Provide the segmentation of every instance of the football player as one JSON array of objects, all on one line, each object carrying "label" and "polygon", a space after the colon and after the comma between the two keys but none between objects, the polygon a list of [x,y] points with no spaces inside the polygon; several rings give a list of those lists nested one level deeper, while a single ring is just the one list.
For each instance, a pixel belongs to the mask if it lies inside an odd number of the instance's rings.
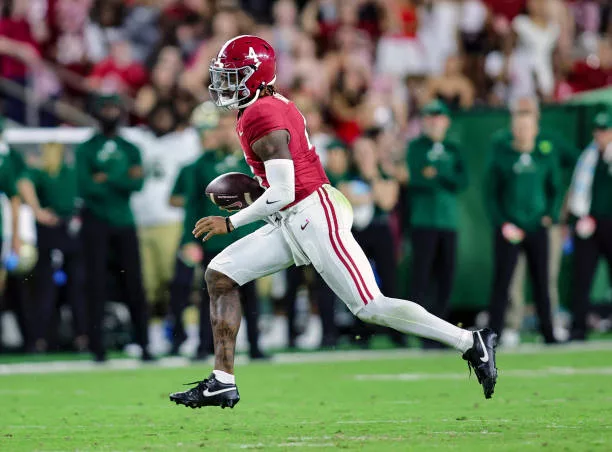
[{"label": "football player", "polygon": [[248,282],[291,266],[312,264],[328,285],[360,320],[439,341],[460,351],[463,357],[474,370],[487,399],[493,394],[497,376],[495,361],[496,334],[488,329],[473,332],[462,329],[432,315],[419,305],[410,301],[387,297],[379,290],[369,261],[351,234],[353,215],[349,202],[339,191],[331,187],[308,135],[304,117],[292,102],[274,91],[276,68],[275,53],[271,45],[259,37],[247,35],[236,37],[225,43],[210,66],[210,94],[217,106],[238,111],[237,131],[246,160],[255,176],[266,190],[254,203],[228,217],[213,216],[200,219],[195,225],[194,236],[207,240],[216,235],[229,234],[237,228],[265,218],[267,225],[227,247],[210,262],[205,275],[211,302],[211,318],[214,340],[215,362],[212,374],[190,390],[170,394],[171,401],[193,408],[207,406],[233,407],[240,399],[234,376],[234,357],[236,338],[242,317],[238,288]]}]

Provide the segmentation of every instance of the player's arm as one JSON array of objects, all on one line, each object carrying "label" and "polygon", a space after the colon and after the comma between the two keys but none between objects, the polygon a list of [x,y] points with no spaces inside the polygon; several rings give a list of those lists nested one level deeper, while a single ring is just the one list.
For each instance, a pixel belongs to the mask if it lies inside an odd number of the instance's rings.
[{"label": "player's arm", "polygon": [[43,208],[40,205],[39,199],[36,191],[34,179],[34,173],[31,171],[26,174],[26,177],[20,178],[17,184],[18,191],[24,201],[32,210],[37,222],[47,226],[55,226],[59,223],[59,219],[55,213],[51,209]]},{"label": "player's arm", "polygon": [[233,215],[227,219],[220,217],[210,217],[204,218],[197,222],[193,232],[195,236],[199,237],[206,233],[205,241],[214,235],[223,234],[241,226],[263,219],[293,202],[295,198],[295,169],[289,147],[290,134],[285,130],[276,130],[255,141],[251,146],[253,150],[261,159],[264,163],[269,188],[251,205]]},{"label": "player's arm", "polygon": [[254,203],[230,217],[231,224],[235,228],[263,219],[280,210],[295,200],[295,176],[294,165],[289,147],[290,134],[285,130],[277,130],[266,135],[253,143],[251,147],[264,163],[266,175],[269,187]]}]

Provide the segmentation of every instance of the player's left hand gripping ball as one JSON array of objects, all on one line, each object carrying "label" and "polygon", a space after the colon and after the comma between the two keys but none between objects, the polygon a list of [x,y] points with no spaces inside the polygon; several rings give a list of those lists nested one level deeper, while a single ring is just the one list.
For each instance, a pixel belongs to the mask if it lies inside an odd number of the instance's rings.
[{"label": "player's left hand gripping ball", "polygon": [[219,216],[203,217],[197,222],[193,231],[192,232],[195,237],[199,239],[202,235],[206,234],[203,239],[204,242],[216,235],[223,235],[229,233],[234,229],[230,222],[226,221],[226,217]]}]

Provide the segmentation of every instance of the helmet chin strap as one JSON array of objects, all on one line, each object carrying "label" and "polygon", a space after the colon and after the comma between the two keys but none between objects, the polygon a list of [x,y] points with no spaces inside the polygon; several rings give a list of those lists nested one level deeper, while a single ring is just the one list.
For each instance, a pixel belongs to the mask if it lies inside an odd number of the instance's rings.
[{"label": "helmet chin strap", "polygon": [[258,88],[255,94],[251,100],[246,103],[241,105],[237,105],[237,109],[242,109],[247,107],[251,105],[258,99],[261,92],[261,88]]},{"label": "helmet chin strap", "polygon": [[[247,107],[251,105],[259,98],[262,88],[261,86],[260,89],[259,87],[255,93],[255,94],[251,100],[244,104],[240,105],[237,106],[237,109],[242,109]],[[273,78],[270,82],[263,86],[264,87],[269,85],[273,85],[275,83],[276,79],[276,75],[275,74]]]}]

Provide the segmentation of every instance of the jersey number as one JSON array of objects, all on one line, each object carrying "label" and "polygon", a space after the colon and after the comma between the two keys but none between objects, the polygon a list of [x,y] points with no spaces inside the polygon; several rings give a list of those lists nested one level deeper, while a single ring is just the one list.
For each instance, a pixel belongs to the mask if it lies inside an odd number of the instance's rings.
[{"label": "jersey number", "polygon": [[[306,119],[300,111],[300,113],[302,116],[304,123],[304,131],[306,140],[308,145],[308,148],[310,151],[313,147],[312,143],[311,143],[309,135],[307,129],[307,124]],[[287,104],[289,103],[289,100],[285,97],[279,93],[275,93],[274,96],[276,98]]]}]

